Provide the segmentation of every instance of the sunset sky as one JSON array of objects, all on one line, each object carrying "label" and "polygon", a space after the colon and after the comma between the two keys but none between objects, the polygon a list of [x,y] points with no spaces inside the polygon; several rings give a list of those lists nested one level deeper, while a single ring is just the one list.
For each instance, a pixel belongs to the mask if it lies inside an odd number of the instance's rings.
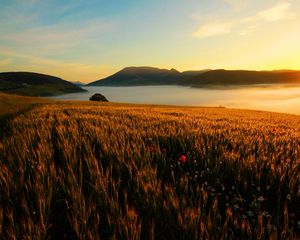
[{"label": "sunset sky", "polygon": [[164,68],[175,68],[179,71],[212,68],[269,70],[274,69],[300,69],[300,0],[289,0],[283,1],[271,0],[135,0],[22,0],[0,0],[0,72],[7,71],[34,71],[58,76],[67,80],[89,82],[109,75],[127,66],[150,66]]}]

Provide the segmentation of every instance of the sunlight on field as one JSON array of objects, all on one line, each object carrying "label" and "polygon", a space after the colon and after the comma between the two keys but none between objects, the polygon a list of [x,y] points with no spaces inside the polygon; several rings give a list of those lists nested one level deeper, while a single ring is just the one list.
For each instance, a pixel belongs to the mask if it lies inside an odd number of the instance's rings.
[{"label": "sunlight on field", "polygon": [[291,115],[254,111],[233,110],[222,108],[190,108],[129,105],[115,104],[70,103],[44,104],[10,121],[4,134],[0,141],[0,205],[0,235],[5,238],[9,236],[18,238],[57,239],[64,234],[73,239],[177,239],[211,239],[298,239],[300,227],[300,172],[299,168],[300,160],[300,117]]},{"label": "sunlight on field", "polygon": [[0,92],[0,116],[15,114],[19,112],[25,111],[31,108],[32,106],[43,103],[48,103],[52,101],[52,100],[45,99],[41,98],[34,98],[30,97],[22,96],[7,94]]}]

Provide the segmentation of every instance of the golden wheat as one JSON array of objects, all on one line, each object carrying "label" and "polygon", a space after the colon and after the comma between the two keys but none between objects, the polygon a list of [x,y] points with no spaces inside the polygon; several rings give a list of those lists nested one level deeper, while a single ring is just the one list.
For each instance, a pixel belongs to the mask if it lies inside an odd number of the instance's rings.
[{"label": "golden wheat", "polygon": [[5,132],[0,141],[0,235],[4,239],[61,239],[65,238],[78,239],[298,239],[300,227],[300,116],[253,111],[233,110],[221,108],[186,108],[113,104],[63,103],[52,103],[39,106],[13,119],[5,127],[10,129]]}]

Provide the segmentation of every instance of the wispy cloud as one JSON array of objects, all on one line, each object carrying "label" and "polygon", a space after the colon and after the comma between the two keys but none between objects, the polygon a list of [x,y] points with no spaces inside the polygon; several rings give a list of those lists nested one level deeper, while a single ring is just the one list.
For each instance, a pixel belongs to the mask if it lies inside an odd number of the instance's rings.
[{"label": "wispy cloud", "polygon": [[[274,6],[270,8],[258,12],[253,16],[244,18],[233,21],[221,21],[213,23],[208,22],[203,24],[194,32],[193,32],[192,36],[196,38],[203,38],[212,37],[216,36],[223,35],[233,32],[234,29],[243,29],[238,31],[240,35],[246,35],[252,32],[261,24],[265,22],[273,22],[285,19],[291,19],[295,14],[291,12],[291,3],[287,2],[279,2]],[[234,5],[237,2],[234,0],[223,0]]]},{"label": "wispy cloud", "polygon": [[2,55],[6,57],[4,60],[0,61],[0,71],[2,66],[7,65],[11,65],[11,58],[15,59],[16,61],[20,61],[26,63],[19,66],[13,66],[12,70],[15,71],[16,70],[41,72],[58,76],[65,76],[64,78],[67,80],[77,81],[78,80],[85,82],[91,81],[105,76],[112,72],[112,70],[116,70],[116,69],[108,65],[96,63],[90,64],[85,64],[77,62],[71,62],[55,60],[50,60],[46,58],[36,56],[22,53],[0,47],[0,51]]},{"label": "wispy cloud", "polygon": [[213,23],[208,23],[201,26],[193,33],[193,36],[197,38],[203,38],[215,36],[223,35],[231,32],[233,27],[234,27],[234,23],[232,22],[217,22]]},{"label": "wispy cloud", "polygon": [[260,11],[256,14],[254,16],[248,17],[241,19],[241,22],[245,23],[264,22],[272,22],[285,19],[289,19],[293,17],[295,15],[290,11],[291,3],[285,2],[281,2],[270,8],[262,11]]},{"label": "wispy cloud", "polygon": [[243,36],[246,35],[247,35],[253,32],[257,27],[257,25],[253,24],[254,25],[249,25],[244,27],[240,30],[239,34]]},{"label": "wispy cloud", "polygon": [[[85,81],[94,80],[104,76],[111,72],[111,66],[103,64],[103,59],[100,58],[104,44],[109,35],[115,32],[117,21],[110,17],[103,16],[102,13],[90,15],[87,13],[92,9],[85,9],[84,1],[78,0],[60,4],[58,0],[54,1],[30,0],[25,2],[20,0],[11,0],[0,7],[0,71],[13,71],[17,70],[42,72],[58,76],[63,76],[68,80],[81,80]],[[93,6],[98,4],[90,4]]]},{"label": "wispy cloud", "polygon": [[108,31],[113,28],[113,24],[105,22],[100,19],[93,19],[95,20],[84,21],[79,24],[72,24],[68,23],[49,25],[51,26],[37,27],[28,29],[18,32],[11,33],[4,36],[2,38],[15,43],[27,49],[43,50],[47,52],[60,51],[66,50],[76,46],[83,43],[83,42],[100,36]]},{"label": "wispy cloud", "polygon": [[287,18],[290,18],[293,14],[289,12],[291,4],[287,2],[282,2],[280,3],[279,3],[275,6],[269,9],[262,11],[257,14],[257,17],[259,17],[267,21],[276,21]]}]

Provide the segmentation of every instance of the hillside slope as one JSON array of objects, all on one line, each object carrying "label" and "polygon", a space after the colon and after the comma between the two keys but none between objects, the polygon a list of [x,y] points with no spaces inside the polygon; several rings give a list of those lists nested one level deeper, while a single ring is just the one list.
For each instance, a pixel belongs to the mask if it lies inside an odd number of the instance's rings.
[{"label": "hillside slope", "polygon": [[21,95],[34,96],[47,96],[58,95],[60,94],[86,91],[81,88],[67,81],[60,78],[48,75],[38,73],[28,72],[4,72],[0,74],[0,92],[13,93]]},{"label": "hillside slope", "polygon": [[14,115],[13,116],[21,112],[23,112],[29,109],[33,106],[40,104],[55,102],[49,99],[33,97],[15,95],[13,94],[8,94],[0,92],[0,119],[7,116]]},{"label": "hillside slope", "polygon": [[283,84],[300,83],[300,71],[283,70],[279,71],[258,71],[236,70],[212,70],[188,71],[180,72],[174,69],[168,70],[149,67],[128,67],[104,79],[95,81],[87,85],[90,86],[127,86],[150,85],[179,85],[197,87],[232,86],[262,84]]},{"label": "hillside slope", "polygon": [[150,67],[129,67],[124,69],[106,78],[92,82],[88,86],[128,86],[149,85],[171,85],[178,84],[181,77],[181,73],[174,69],[169,70]]},{"label": "hillside slope", "polygon": [[209,86],[216,85],[227,86],[242,85],[265,84],[281,84],[300,83],[300,71],[257,71],[235,70],[211,70],[190,78],[184,80],[180,82],[181,85],[194,86]]}]

